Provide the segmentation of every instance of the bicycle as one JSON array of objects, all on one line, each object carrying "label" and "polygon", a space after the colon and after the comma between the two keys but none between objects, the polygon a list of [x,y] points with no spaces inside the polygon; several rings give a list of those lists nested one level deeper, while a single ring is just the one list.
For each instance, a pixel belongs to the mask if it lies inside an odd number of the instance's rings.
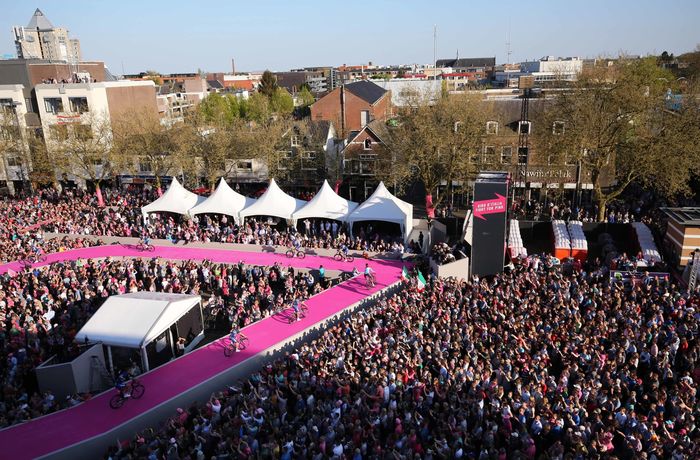
[{"label": "bicycle", "polygon": [[[237,346],[238,351],[245,350],[249,344],[249,339],[244,334],[239,334],[237,342],[238,348]],[[233,343],[228,338],[224,340],[228,341],[227,342],[224,348],[224,355],[229,358],[236,350]]]},{"label": "bicycle", "polygon": [[343,252],[339,250],[338,250],[334,256],[335,261],[341,261],[350,262],[354,261],[354,257],[349,255],[347,255]]},{"label": "bicycle", "polygon": [[155,246],[151,244],[147,244],[143,242],[139,242],[135,249],[137,249],[142,252],[152,252],[155,250]]},{"label": "bicycle", "polygon": [[306,304],[305,303],[301,303],[298,311],[296,314],[293,310],[287,319],[290,324],[294,322],[298,319],[302,319],[305,318],[308,312],[308,308]]},{"label": "bicycle", "polygon": [[145,391],[145,388],[143,384],[135,378],[132,378],[128,384],[130,391],[130,396],[124,396],[124,391],[120,391],[115,395],[111,398],[109,404],[112,409],[117,409],[121,407],[127,399],[140,399],[143,395]]},{"label": "bicycle", "polygon": [[295,248],[291,248],[286,251],[286,256],[289,258],[294,258],[296,257],[301,259],[305,258],[306,253],[302,250],[299,250]]},{"label": "bicycle", "polygon": [[372,273],[368,274],[365,274],[366,287],[370,288],[375,286],[376,284],[376,279],[374,274]]}]

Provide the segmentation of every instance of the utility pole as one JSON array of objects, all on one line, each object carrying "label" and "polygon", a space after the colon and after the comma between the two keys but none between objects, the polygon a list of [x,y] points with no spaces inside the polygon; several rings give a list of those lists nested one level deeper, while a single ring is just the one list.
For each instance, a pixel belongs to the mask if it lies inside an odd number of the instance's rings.
[{"label": "utility pole", "polygon": [[437,80],[437,67],[436,63],[437,59],[437,25],[434,25],[434,79]]}]

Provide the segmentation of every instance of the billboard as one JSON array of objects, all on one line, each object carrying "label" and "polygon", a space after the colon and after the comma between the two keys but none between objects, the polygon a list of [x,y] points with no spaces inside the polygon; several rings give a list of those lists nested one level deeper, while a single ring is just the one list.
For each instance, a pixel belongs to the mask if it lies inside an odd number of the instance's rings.
[{"label": "billboard", "polygon": [[479,173],[474,185],[473,223],[471,267],[471,275],[487,276],[503,272],[506,243],[506,226],[508,203],[508,190],[509,176],[506,172]]}]

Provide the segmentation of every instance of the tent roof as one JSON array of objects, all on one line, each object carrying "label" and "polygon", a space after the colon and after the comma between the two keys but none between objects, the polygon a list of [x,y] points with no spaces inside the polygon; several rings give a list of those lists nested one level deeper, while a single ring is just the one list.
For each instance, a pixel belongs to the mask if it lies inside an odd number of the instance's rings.
[{"label": "tent roof", "polygon": [[292,219],[293,214],[307,204],[306,201],[297,199],[283,192],[276,183],[274,179],[271,179],[269,186],[263,195],[254,203],[240,212],[240,217],[243,218],[256,215],[271,216],[288,219]]},{"label": "tent roof", "polygon": [[346,219],[350,222],[372,220],[391,222],[402,224],[407,224],[413,217],[413,207],[412,205],[397,198],[391,194],[382,182],[380,182],[373,194],[364,202],[357,207]]},{"label": "tent roof", "polygon": [[223,214],[235,217],[237,219],[240,211],[245,208],[255,203],[255,199],[244,196],[230,188],[230,187],[222,177],[214,193],[201,203],[190,209],[189,213],[192,215],[207,213]]},{"label": "tent roof", "polygon": [[178,214],[187,214],[190,209],[206,200],[206,198],[195,194],[185,189],[174,176],[172,182],[164,194],[153,202],[143,207],[141,212],[145,215],[154,212],[170,212]]},{"label": "tent roof", "polygon": [[339,220],[345,220],[350,213],[358,206],[358,203],[350,201],[339,196],[331,187],[325,179],[322,187],[312,200],[308,202],[305,206],[293,215],[294,219],[310,218],[323,218]]},{"label": "tent roof", "polygon": [[86,338],[91,342],[101,342],[107,345],[134,348],[140,348],[146,345],[156,338],[194,306],[200,303],[201,297],[192,295],[149,292],[145,291],[113,296],[109,297],[77,334],[75,340],[82,343]]}]

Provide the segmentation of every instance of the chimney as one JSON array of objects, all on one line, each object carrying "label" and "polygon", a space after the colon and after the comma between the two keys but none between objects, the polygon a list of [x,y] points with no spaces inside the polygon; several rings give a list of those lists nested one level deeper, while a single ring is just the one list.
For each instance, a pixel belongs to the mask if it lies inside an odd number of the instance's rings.
[{"label": "chimney", "polygon": [[232,58],[231,60],[232,68],[232,74],[235,75],[235,59]]},{"label": "chimney", "polygon": [[345,99],[344,84],[340,86],[340,95],[341,117],[341,131],[344,137],[346,135],[345,130]]}]

